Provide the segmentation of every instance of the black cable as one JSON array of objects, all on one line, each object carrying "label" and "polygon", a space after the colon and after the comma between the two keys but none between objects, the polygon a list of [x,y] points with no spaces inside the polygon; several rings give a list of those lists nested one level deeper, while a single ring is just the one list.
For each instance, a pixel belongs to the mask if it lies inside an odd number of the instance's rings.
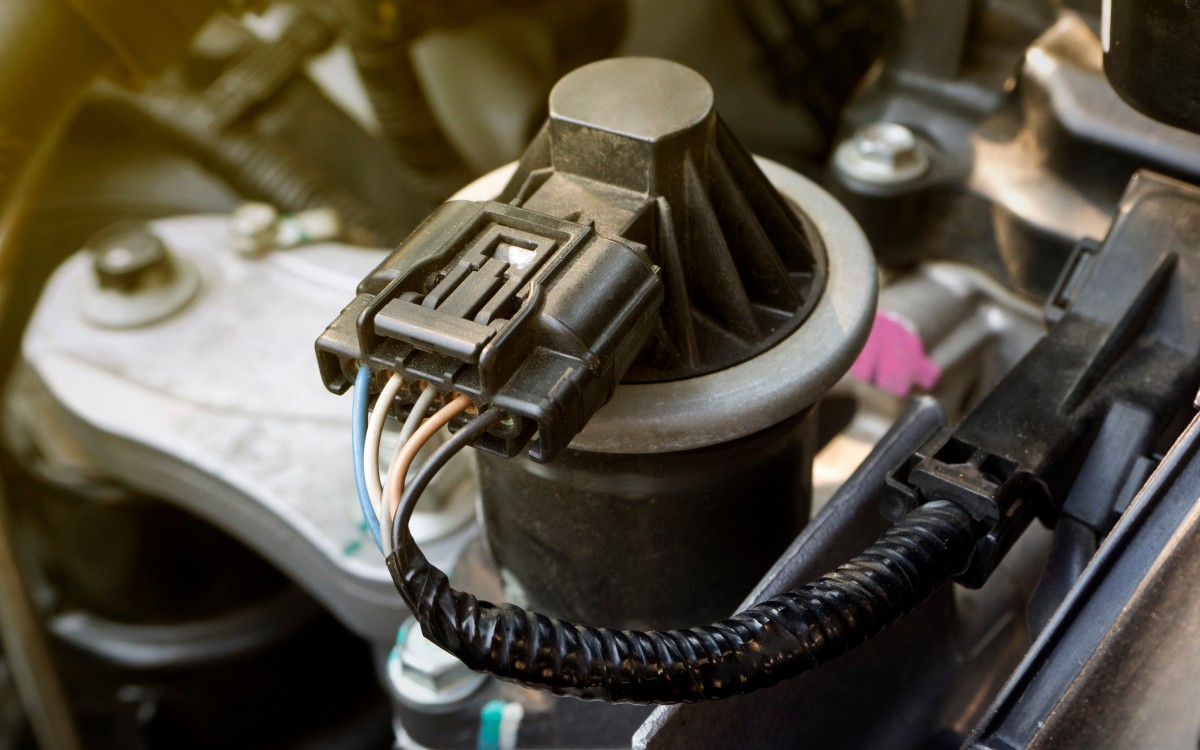
[{"label": "black cable", "polygon": [[403,536],[411,537],[408,533],[408,526],[417,501],[437,474],[454,455],[471,445],[503,416],[500,410],[492,409],[483,412],[453,435],[434,452],[424,464],[411,483],[407,484],[394,518],[391,531],[393,538],[393,548],[398,550]]},{"label": "black cable", "polygon": [[505,604],[496,605],[452,588],[446,575],[427,560],[406,528],[415,502],[441,466],[485,429],[475,420],[441,447],[406,489],[393,526],[395,552],[386,560],[396,587],[428,637],[470,667],[519,684],[586,699],[639,703],[674,703],[726,697],[770,686],[821,664],[857,646],[916,607],[944,582],[967,568],[978,536],[972,519],[962,507],[949,502],[931,502],[912,511],[861,554],[812,583],[770,599],[716,624],[687,629],[643,632],[581,626]]}]

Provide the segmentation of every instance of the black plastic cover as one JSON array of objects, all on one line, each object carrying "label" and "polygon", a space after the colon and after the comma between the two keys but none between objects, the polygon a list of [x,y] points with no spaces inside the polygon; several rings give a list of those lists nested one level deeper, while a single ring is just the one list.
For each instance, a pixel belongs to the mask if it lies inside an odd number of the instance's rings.
[{"label": "black plastic cover", "polygon": [[[550,460],[564,448],[609,397],[654,330],[664,294],[660,274],[640,244],[600,237],[593,227],[502,203],[456,201],[442,205],[390,256],[359,285],[358,295],[316,342],[321,376],[331,392],[342,393],[349,387],[361,362],[376,372],[397,371],[412,385],[433,385],[443,394],[466,393],[478,407],[498,408],[509,414],[476,447],[512,457],[537,433],[529,455],[540,462]],[[411,387],[397,399],[402,408],[415,401],[420,389]]]},{"label": "black plastic cover", "polygon": [[[890,476],[891,498],[885,514],[897,519],[922,502],[948,499],[964,507],[991,530],[979,543],[970,569],[959,581],[979,586],[1032,519],[1039,516],[1050,521],[1062,511],[1106,529],[1109,515],[1125,493],[1122,481],[1176,424],[1200,385],[1200,259],[1195,242],[1200,233],[1200,188],[1143,171],[1130,182],[1112,227],[1102,246],[1082,244],[1050,301],[1047,312],[1055,322],[1051,330],[960,424],[931,440]],[[1099,494],[1106,504],[1090,509],[1070,494],[1078,481],[1081,491]]]}]

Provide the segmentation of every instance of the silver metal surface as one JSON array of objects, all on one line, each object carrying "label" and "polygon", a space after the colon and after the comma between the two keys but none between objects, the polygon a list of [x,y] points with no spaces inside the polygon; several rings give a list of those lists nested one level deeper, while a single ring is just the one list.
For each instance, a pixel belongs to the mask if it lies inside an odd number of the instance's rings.
[{"label": "silver metal surface", "polygon": [[[788,168],[761,157],[756,162],[779,191],[807,214],[825,243],[828,260],[828,279],[819,301],[801,327],[778,344],[750,361],[709,374],[673,382],[622,385],[571,444],[574,449],[603,453],[660,453],[686,450],[723,443],[763,430],[814,404],[845,374],[864,344],[875,313],[878,279],[873,255],[864,234],[846,209],[823,189]],[[454,199],[487,200],[499,193],[516,167],[511,164],[482,177],[455,195]]]},{"label": "silver metal surface", "polygon": [[[53,428],[53,442],[89,470],[182,506],[241,539],[299,583],[356,632],[377,642],[391,643],[405,611],[359,513],[350,461],[350,398],[334,398],[322,387],[314,361],[313,341],[354,292],[357,282],[385,253],[337,245],[312,245],[251,260],[238,255],[231,246],[228,216],[173,218],[150,225],[175,255],[197,267],[204,288],[188,307],[155,325],[126,331],[98,328],[78,313],[76,291],[92,274],[90,255],[77,254],[57,271],[45,289],[24,340],[23,355],[44,398],[26,397],[12,403],[12,417],[33,438]],[[465,458],[439,476],[422,511],[414,517],[413,532],[432,559],[445,566],[458,553],[473,511],[475,494]],[[68,434],[75,442],[68,452],[61,444]]]},{"label": "silver metal surface", "polygon": [[259,254],[273,247],[275,233],[280,214],[273,205],[263,202],[248,202],[237,207],[231,214],[230,231],[232,245],[237,252],[251,256]]},{"label": "silver metal surface", "polygon": [[153,232],[142,224],[130,225],[117,225],[99,233],[88,242],[92,257],[92,273],[82,275],[77,284],[78,309],[87,320],[96,325],[113,329],[136,328],[156,323],[180,311],[195,298],[201,285],[200,276],[193,264],[174,255]]}]

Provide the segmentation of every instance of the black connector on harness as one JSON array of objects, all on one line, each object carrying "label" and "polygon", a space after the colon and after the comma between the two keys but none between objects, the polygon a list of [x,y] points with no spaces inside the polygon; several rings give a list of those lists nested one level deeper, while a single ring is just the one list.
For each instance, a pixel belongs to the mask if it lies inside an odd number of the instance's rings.
[{"label": "black connector on harness", "polygon": [[1051,524],[1060,513],[1095,525],[1101,535],[1116,505],[1128,499],[1128,482],[1140,461],[1151,456],[1164,439],[1170,444],[1200,384],[1200,253],[1195,252],[1195,239],[1200,230],[1200,189],[1144,171],[1132,179],[1103,247],[1081,243],[1046,305],[1051,330],[955,429],[940,433],[891,474],[885,515],[898,520],[925,502],[950,501],[967,510],[988,532],[978,542],[970,568],[957,579],[967,585],[981,585],[1029,523],[1039,516]]},{"label": "black connector on harness", "polygon": [[[455,201],[443,205],[359,285],[357,297],[316,341],[320,370],[327,389],[340,394],[349,387],[360,364],[366,364],[373,372],[394,371],[411,383],[424,382],[444,392],[470,395],[477,406],[503,410],[508,416],[476,443],[476,447],[506,456],[514,455],[537,434],[529,456],[543,462],[555,457],[608,399],[655,329],[664,293],[659,271],[640,244],[598,236],[594,227],[500,203]],[[409,390],[397,399],[402,412],[416,400],[417,393]]]}]

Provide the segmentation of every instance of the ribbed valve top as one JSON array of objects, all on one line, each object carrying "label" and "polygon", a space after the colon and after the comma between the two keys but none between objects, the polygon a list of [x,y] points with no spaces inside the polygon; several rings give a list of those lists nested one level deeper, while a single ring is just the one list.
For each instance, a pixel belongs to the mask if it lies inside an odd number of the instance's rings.
[{"label": "ribbed valve top", "polygon": [[593,223],[601,235],[643,244],[663,272],[666,295],[656,333],[624,380],[635,382],[674,380],[723,369],[746,360],[776,343],[801,324],[820,296],[824,284],[825,251],[798,208],[786,202],[763,175],[752,157],[716,114],[712,89],[700,74],[674,62],[648,58],[616,58],[581,67],[561,79],[550,95],[550,119],[528,148],[499,200],[581,223]]}]

